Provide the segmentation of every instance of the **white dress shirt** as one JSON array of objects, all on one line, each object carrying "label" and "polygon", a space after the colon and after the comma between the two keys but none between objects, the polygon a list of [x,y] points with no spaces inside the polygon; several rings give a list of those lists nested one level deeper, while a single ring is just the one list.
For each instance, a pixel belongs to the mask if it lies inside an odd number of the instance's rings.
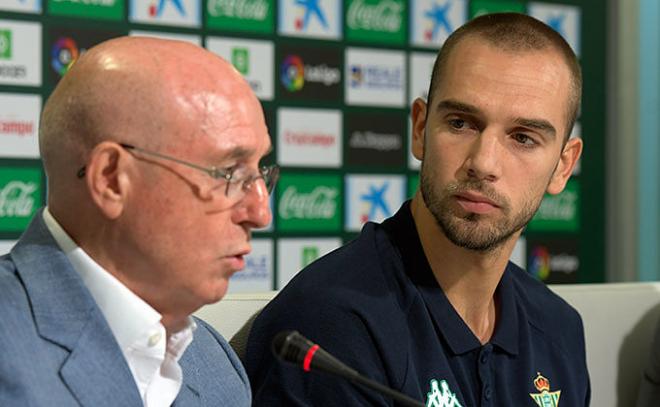
[{"label": "white dress shirt", "polygon": [[46,207],[42,215],[46,225],[56,241],[81,277],[104,316],[129,366],[145,406],[150,407],[170,406],[176,398],[182,384],[182,373],[178,361],[193,339],[193,332],[197,325],[190,317],[186,327],[168,337],[165,328],[160,321],[163,316],[131,291],[116,278],[104,269],[73,241],[54,218]]}]

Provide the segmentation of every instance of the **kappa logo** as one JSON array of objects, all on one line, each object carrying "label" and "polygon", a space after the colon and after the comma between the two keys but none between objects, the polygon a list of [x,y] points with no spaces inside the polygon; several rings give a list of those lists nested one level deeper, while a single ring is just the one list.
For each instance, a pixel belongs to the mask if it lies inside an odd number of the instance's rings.
[{"label": "kappa logo", "polygon": [[540,393],[529,393],[530,397],[534,400],[539,407],[558,407],[560,398],[561,390],[559,390],[552,392],[550,390],[550,383],[548,379],[544,377],[537,371],[537,376],[534,380],[533,383],[536,388]]},{"label": "kappa logo", "polygon": [[430,381],[431,391],[427,393],[426,407],[462,407],[455,393],[451,392],[448,383],[444,380],[438,381],[434,379]]},{"label": "kappa logo", "polygon": [[305,30],[307,27],[311,18],[315,15],[319,22],[324,29],[328,30],[329,28],[325,15],[319,3],[322,0],[295,0],[295,4],[300,7],[304,8],[304,14],[302,18],[296,19],[295,24],[296,30],[301,31]]},{"label": "kappa logo", "polygon": [[[158,0],[158,4],[154,1],[149,7],[149,16],[154,17],[160,17],[162,14],[165,8],[167,0]],[[186,16],[185,10],[180,0],[171,0],[172,3],[181,16]]]}]

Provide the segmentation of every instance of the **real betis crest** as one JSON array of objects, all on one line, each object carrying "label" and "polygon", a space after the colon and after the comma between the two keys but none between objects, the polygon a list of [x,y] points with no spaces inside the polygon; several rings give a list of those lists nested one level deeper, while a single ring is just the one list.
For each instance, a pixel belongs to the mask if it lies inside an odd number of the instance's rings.
[{"label": "real betis crest", "polygon": [[536,389],[541,393],[530,393],[530,395],[539,407],[558,407],[560,398],[561,390],[550,392],[550,384],[549,380],[537,372],[537,376],[533,382]]}]

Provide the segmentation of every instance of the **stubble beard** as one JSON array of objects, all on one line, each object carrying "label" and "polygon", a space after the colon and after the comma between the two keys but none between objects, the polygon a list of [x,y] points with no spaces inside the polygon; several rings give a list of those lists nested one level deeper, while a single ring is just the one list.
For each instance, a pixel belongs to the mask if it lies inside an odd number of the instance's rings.
[{"label": "stubble beard", "polygon": [[[433,183],[435,177],[423,160],[420,178],[420,188],[424,202],[445,235],[453,244],[466,249],[479,252],[491,252],[499,248],[526,225],[533,217],[540,205],[541,199],[527,198],[519,211],[512,215],[512,209],[507,198],[497,193],[491,186],[480,180],[470,180],[462,182],[452,182],[439,191],[439,186]],[[496,203],[503,215],[501,218],[490,221],[484,215],[473,213],[461,214],[455,208],[455,194],[468,191],[476,191]]]}]

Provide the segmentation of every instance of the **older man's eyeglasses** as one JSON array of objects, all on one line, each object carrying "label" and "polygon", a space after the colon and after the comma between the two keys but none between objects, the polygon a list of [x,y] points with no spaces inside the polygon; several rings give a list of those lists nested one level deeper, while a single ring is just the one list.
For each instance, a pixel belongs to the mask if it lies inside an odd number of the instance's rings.
[{"label": "older man's eyeglasses", "polygon": [[[238,166],[222,169],[214,167],[206,167],[192,163],[173,157],[156,152],[146,150],[129,144],[119,143],[121,147],[127,150],[175,162],[203,172],[215,180],[219,181],[224,184],[224,195],[233,202],[239,202],[259,179],[263,179],[268,195],[272,192],[279,176],[279,167],[276,165],[262,166],[256,173],[243,166]],[[77,178],[84,178],[87,169],[84,165],[77,173]],[[221,189],[222,183],[212,188],[212,190],[216,190]]]}]

